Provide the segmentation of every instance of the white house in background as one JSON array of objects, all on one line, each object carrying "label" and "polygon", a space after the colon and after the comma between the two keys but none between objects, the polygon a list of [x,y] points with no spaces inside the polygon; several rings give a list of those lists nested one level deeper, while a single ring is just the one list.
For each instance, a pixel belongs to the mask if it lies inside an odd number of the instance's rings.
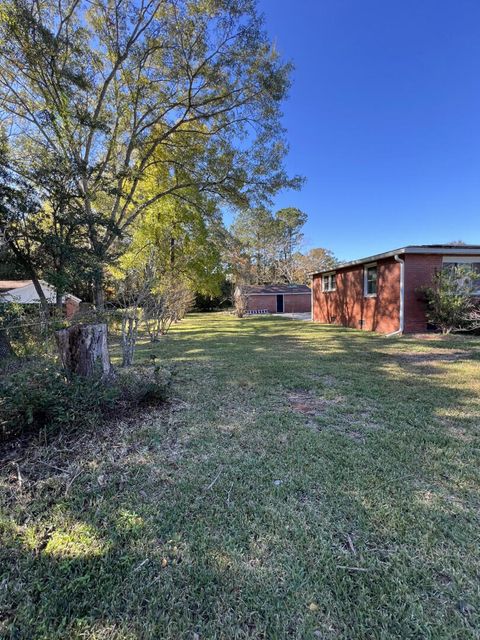
[{"label": "white house in background", "polygon": [[[39,304],[39,297],[32,280],[0,280],[0,302],[13,302],[21,304]],[[67,293],[63,295],[62,302],[65,309],[65,316],[69,319],[73,317],[78,310],[80,305],[81,299],[71,294]],[[49,304],[56,304],[56,290],[53,286],[42,280],[39,281],[43,292]]]}]

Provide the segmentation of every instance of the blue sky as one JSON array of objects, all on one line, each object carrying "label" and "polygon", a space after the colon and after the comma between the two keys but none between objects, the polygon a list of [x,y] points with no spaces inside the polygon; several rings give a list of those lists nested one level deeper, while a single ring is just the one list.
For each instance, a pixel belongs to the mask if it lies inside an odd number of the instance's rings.
[{"label": "blue sky", "polygon": [[290,173],[304,175],[307,181],[301,192],[284,192],[276,199],[275,207],[298,206],[310,216],[305,229],[306,247],[326,246],[340,258],[350,259],[406,245],[445,242],[459,239],[480,245],[480,0],[270,0],[259,0],[259,7],[265,16],[267,29],[283,56],[295,64],[290,96],[283,109],[290,147],[287,166]]}]

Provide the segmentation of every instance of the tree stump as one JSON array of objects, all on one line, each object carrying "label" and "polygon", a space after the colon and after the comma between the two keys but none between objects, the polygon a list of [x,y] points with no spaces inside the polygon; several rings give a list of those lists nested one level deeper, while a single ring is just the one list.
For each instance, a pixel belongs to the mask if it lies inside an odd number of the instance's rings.
[{"label": "tree stump", "polygon": [[62,363],[67,373],[79,375],[87,378],[99,373],[104,380],[113,374],[108,351],[107,332],[107,325],[103,323],[85,325],[81,324],[57,331],[56,337]]}]

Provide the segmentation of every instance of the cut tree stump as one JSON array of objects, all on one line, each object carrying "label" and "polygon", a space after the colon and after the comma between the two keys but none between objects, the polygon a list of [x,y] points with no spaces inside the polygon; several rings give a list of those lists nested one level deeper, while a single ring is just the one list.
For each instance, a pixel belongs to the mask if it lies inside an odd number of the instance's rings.
[{"label": "cut tree stump", "polygon": [[107,324],[78,324],[56,332],[56,337],[62,363],[66,371],[70,374],[76,374],[87,378],[99,373],[103,379],[110,377],[113,373],[108,351],[107,332]]}]

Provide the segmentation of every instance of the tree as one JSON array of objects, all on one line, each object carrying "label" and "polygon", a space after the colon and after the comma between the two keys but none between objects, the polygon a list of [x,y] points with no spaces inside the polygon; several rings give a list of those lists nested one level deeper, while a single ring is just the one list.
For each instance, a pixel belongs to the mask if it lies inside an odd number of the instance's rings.
[{"label": "tree", "polygon": [[[233,206],[265,202],[283,186],[299,186],[299,178],[288,180],[282,165],[286,147],[278,109],[288,89],[290,66],[282,62],[267,37],[251,0],[96,0],[46,0],[29,4],[26,0],[5,0],[1,8],[0,55],[0,114],[15,141],[15,172],[32,180],[32,165],[40,155],[63,159],[60,165],[75,180],[82,207],[81,223],[89,243],[83,249],[90,252],[95,265],[94,275],[97,306],[103,307],[103,280],[105,265],[118,256],[118,242],[127,234],[131,224],[155,203],[171,193],[181,197],[192,186]],[[157,190],[146,198],[141,196],[142,185],[150,175],[158,179]]]},{"label": "tree", "polygon": [[40,278],[38,273],[40,257],[36,240],[36,224],[41,208],[35,191],[28,182],[21,178],[11,171],[6,158],[6,145],[0,141],[0,234],[5,247],[33,282],[44,316],[48,315],[49,311],[48,303],[40,283]]},{"label": "tree", "polygon": [[133,362],[135,348],[138,335],[138,328],[142,317],[143,307],[157,281],[157,270],[154,252],[150,251],[140,264],[136,265],[131,262],[121,263],[112,269],[116,285],[116,297],[120,305],[121,327],[122,367],[130,366]]},{"label": "tree", "polygon": [[315,248],[303,254],[300,250],[303,239],[302,229],[307,219],[307,215],[296,207],[282,209],[273,214],[264,208],[242,210],[235,219],[230,231],[233,239],[229,244],[229,258],[236,283],[264,284],[279,283],[309,283],[311,279],[309,274],[315,271],[336,267],[338,261],[330,250],[323,248]]},{"label": "tree", "polygon": [[125,245],[125,252],[119,261],[124,265],[130,263],[138,266],[154,250],[156,266],[159,278],[167,280],[173,277],[177,282],[181,282],[192,291],[208,295],[218,295],[225,275],[222,259],[223,243],[226,231],[223,225],[221,214],[215,202],[192,188],[188,192],[188,199],[183,201],[170,195],[152,205],[142,218],[136,221],[132,228],[132,237]]},{"label": "tree", "polygon": [[302,229],[307,220],[307,215],[298,208],[290,207],[277,211],[275,215],[275,220],[279,235],[280,251],[280,255],[278,263],[280,277],[287,283],[291,283],[295,281],[295,274],[294,255],[299,249],[303,240]]},{"label": "tree", "polygon": [[233,297],[235,312],[238,318],[243,318],[246,313],[248,309],[248,297],[245,292],[240,285],[235,288]]},{"label": "tree", "polygon": [[329,269],[334,269],[339,263],[331,250],[319,247],[311,249],[304,254],[300,253],[294,254],[293,259],[293,281],[302,284],[310,284],[312,273]]},{"label": "tree", "polygon": [[270,211],[262,207],[241,210],[236,217],[231,230],[234,237],[243,248],[249,263],[244,265],[244,277],[240,280],[245,281],[251,280],[255,284],[274,282],[278,279],[277,264],[280,238],[278,225]]},{"label": "tree", "polygon": [[429,321],[440,329],[444,335],[454,331],[471,328],[475,320],[476,303],[474,295],[478,287],[478,273],[466,265],[451,265],[436,272],[433,277],[431,285],[422,289],[425,296],[427,308],[427,317]]},{"label": "tree", "polygon": [[61,158],[51,165],[51,158],[45,159],[38,157],[36,165],[27,177],[21,176],[13,169],[5,137],[0,147],[0,230],[7,253],[15,259],[11,268],[13,272],[20,267],[24,277],[32,278],[45,315],[50,312],[39,281],[42,277],[57,288],[57,306],[61,307],[64,292],[70,290],[81,273],[85,274],[86,256],[81,250],[80,240],[82,229],[80,221],[81,209],[78,205],[79,195],[75,190],[75,183],[61,167]]}]

